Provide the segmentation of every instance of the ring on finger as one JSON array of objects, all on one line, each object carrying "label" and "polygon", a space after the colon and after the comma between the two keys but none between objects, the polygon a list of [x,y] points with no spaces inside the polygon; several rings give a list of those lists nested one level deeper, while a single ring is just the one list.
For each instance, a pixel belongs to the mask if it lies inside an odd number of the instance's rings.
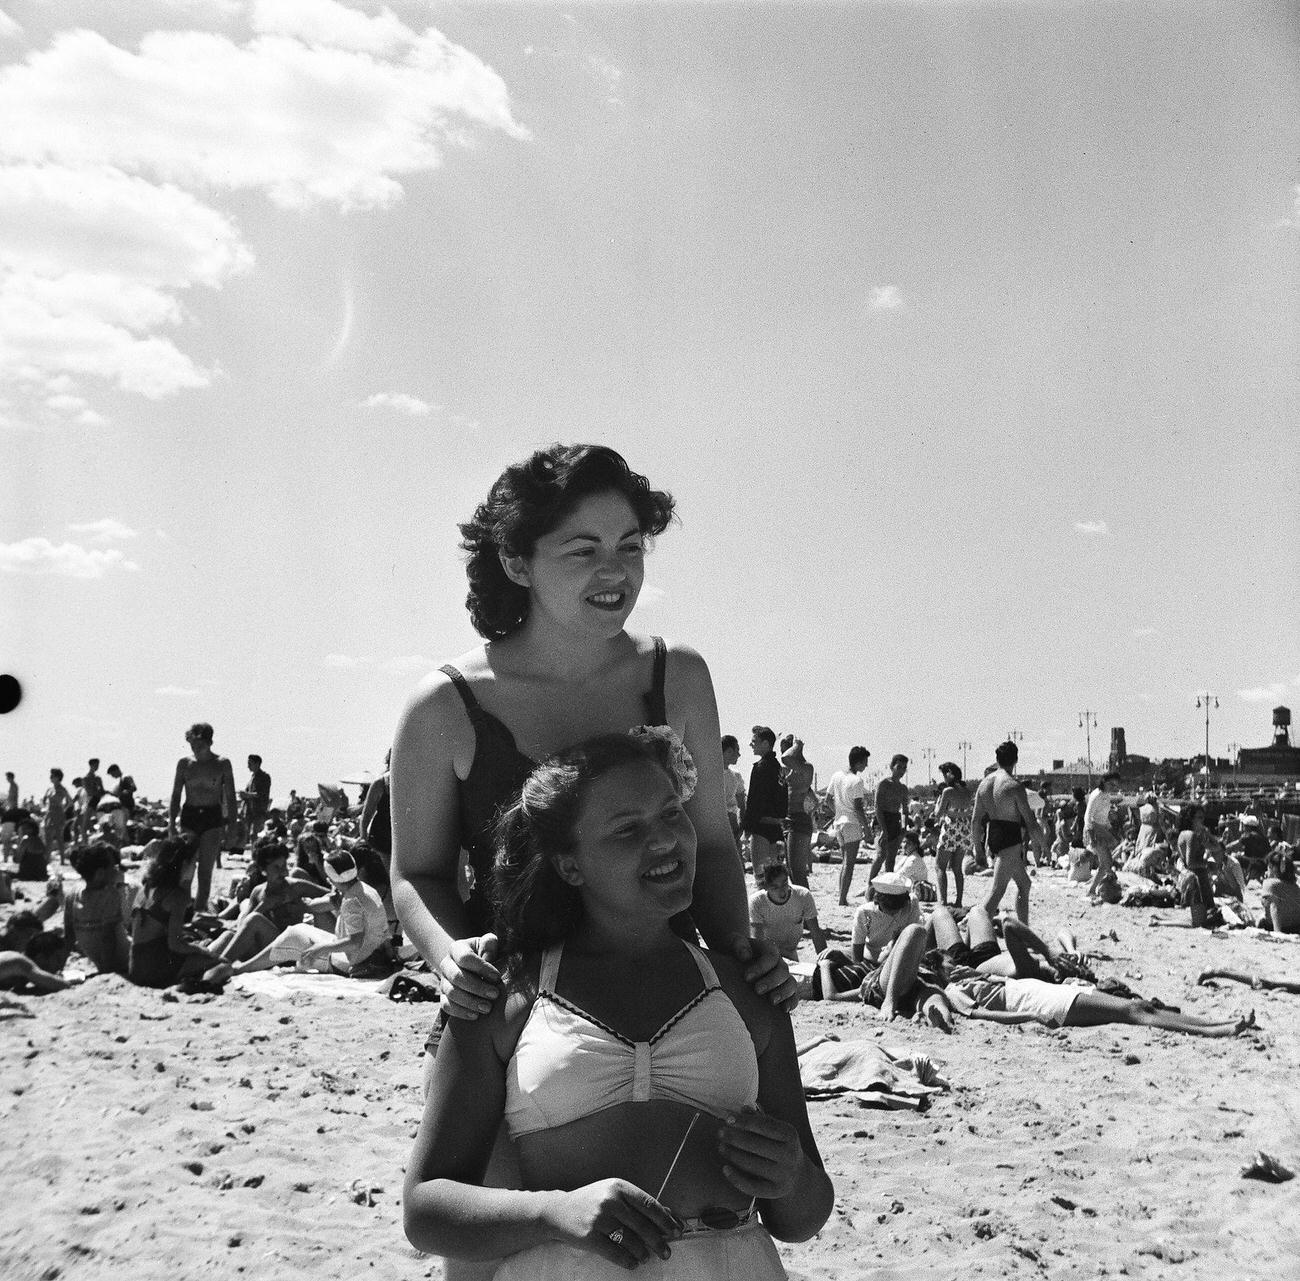
[{"label": "ring on finger", "polygon": [[623,1228],[619,1228],[607,1235],[610,1241],[616,1245],[621,1245],[624,1237]]}]

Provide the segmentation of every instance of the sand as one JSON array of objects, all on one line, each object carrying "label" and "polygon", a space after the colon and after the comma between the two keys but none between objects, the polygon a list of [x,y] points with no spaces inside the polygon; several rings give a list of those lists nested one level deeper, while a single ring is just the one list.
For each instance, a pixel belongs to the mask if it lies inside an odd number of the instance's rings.
[{"label": "sand", "polygon": [[[1210,966],[1300,976],[1300,942],[1146,928],[1149,911],[1088,906],[1059,873],[1036,878],[1032,920],[1042,930],[1073,926],[1084,948],[1106,955],[1097,968],[1191,1013],[1226,1017],[1254,1006],[1262,1031],[1216,1042],[1124,1027],[1056,1031],[963,1023],[954,1037],[911,1024],[885,1025],[861,1006],[806,1003],[794,1016],[801,1040],[825,1031],[931,1055],[955,1086],[922,1114],[867,1109],[848,1097],[811,1103],[813,1125],[838,1194],[835,1212],[817,1239],[780,1249],[794,1278],[1151,1277],[1300,1277],[1300,1177],[1283,1186],[1243,1180],[1239,1169],[1260,1148],[1300,1170],[1300,996],[1194,984],[1197,972]],[[402,1169],[419,1114],[421,1045],[432,1007],[397,1005],[360,988],[341,998],[328,985],[278,998],[259,993],[169,1000],[101,977],[69,992],[45,998],[5,998],[0,1010],[0,1121],[5,1171],[0,1273],[5,1279],[134,1277],[139,1281],[230,1275],[263,1278],[439,1277],[442,1265],[412,1250],[399,1228]],[[825,922],[847,947],[850,912],[835,906],[834,866],[817,866],[812,882]]]}]

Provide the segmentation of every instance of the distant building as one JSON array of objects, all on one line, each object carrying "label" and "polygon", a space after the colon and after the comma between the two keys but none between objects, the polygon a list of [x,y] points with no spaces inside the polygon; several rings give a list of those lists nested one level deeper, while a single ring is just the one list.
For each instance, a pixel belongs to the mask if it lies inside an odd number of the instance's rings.
[{"label": "distant building", "polygon": [[1290,738],[1291,710],[1284,706],[1273,708],[1273,720],[1274,737],[1271,746],[1256,748],[1241,748],[1238,757],[1237,768],[1240,774],[1252,776],[1274,776],[1282,778],[1300,778],[1300,749],[1292,744]]}]

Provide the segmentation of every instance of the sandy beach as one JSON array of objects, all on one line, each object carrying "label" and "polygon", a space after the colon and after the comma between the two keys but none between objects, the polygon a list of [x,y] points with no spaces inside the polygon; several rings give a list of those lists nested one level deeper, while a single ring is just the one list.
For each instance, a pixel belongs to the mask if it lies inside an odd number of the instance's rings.
[{"label": "sandy beach", "polygon": [[[1300,1168],[1300,997],[1226,984],[1197,987],[1196,973],[1211,966],[1296,978],[1300,941],[1148,928],[1149,911],[1090,906],[1060,872],[1038,874],[1031,919],[1042,932],[1071,926],[1099,970],[1193,1014],[1222,1017],[1254,1007],[1260,1032],[1217,1042],[1128,1027],[1060,1030],[962,1023],[954,1037],[909,1023],[885,1024],[858,1005],[804,1003],[794,1016],[800,1041],[825,1033],[929,1055],[954,1087],[921,1113],[864,1107],[852,1096],[810,1103],[814,1127],[838,1196],[832,1219],[813,1241],[780,1249],[794,1278],[1147,1277],[1296,1277],[1300,1253],[1300,1178],[1280,1186],[1241,1178],[1241,1167],[1261,1148]],[[14,1280],[131,1277],[138,1281],[233,1275],[263,1278],[440,1277],[442,1266],[409,1247],[399,1226],[402,1170],[419,1112],[421,1046],[434,1006],[393,1004],[360,983],[329,982],[285,995],[246,992],[172,1000],[117,979],[98,978],[55,997],[3,997],[0,1054],[4,1083],[0,1113],[7,1179],[0,1275]],[[847,946],[851,911],[834,906],[834,866],[815,865],[812,887],[833,937]]]}]

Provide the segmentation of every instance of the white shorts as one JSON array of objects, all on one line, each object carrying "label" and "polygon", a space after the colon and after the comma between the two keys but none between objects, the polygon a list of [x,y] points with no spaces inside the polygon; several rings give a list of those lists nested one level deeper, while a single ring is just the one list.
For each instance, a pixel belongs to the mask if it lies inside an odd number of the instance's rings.
[{"label": "white shorts", "polygon": [[492,1281],[620,1281],[625,1281],[630,1276],[642,1281],[786,1281],[788,1276],[767,1230],[756,1220],[737,1229],[691,1233],[670,1244],[671,1257],[664,1261],[654,1255],[631,1272],[596,1255],[564,1244],[550,1242],[504,1258]]},{"label": "white shorts", "polygon": [[1048,1027],[1057,1028],[1063,1026],[1082,988],[1073,984],[1058,985],[1035,979],[1006,978],[1004,987],[1006,1011],[1012,1013],[1030,1015]]},{"label": "white shorts", "polygon": [[861,841],[863,834],[861,826],[856,819],[841,815],[835,819],[832,825],[832,831],[841,845]]}]

